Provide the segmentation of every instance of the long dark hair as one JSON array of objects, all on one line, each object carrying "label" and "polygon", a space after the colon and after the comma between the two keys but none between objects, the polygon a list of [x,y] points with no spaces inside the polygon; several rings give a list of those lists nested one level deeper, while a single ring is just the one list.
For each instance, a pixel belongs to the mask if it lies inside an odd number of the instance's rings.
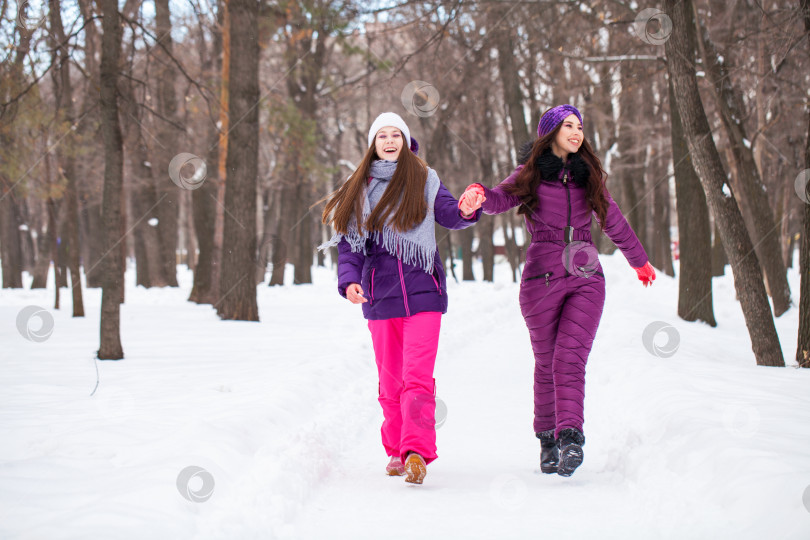
[{"label": "long dark hair", "polygon": [[338,232],[345,235],[348,231],[348,225],[353,215],[357,220],[359,233],[364,229],[370,232],[380,231],[389,220],[393,229],[400,232],[408,231],[423,221],[427,214],[427,205],[424,194],[428,171],[427,163],[412,152],[407,144],[403,145],[398,157],[396,169],[383,195],[372,211],[365,223],[361,223],[365,188],[367,184],[371,165],[375,159],[380,159],[376,152],[374,144],[372,144],[357,169],[339,189],[325,198],[327,202],[322,215],[322,222],[333,227]]},{"label": "long dark hair", "polygon": [[[537,191],[538,185],[544,180],[553,182],[557,178],[542,178],[541,173],[537,165],[538,159],[547,151],[551,151],[552,142],[561,128],[562,122],[549,133],[539,138],[533,143],[525,165],[516,178],[514,185],[505,186],[508,192],[519,197],[522,203],[517,213],[531,216],[536,212],[539,201]],[[601,162],[592,149],[587,139],[583,135],[583,142],[578,151],[568,157],[579,156],[587,166],[589,172],[586,185],[588,203],[597,216],[601,227],[604,229],[606,216],[609,205],[605,193],[605,184],[608,175],[602,167]]]}]

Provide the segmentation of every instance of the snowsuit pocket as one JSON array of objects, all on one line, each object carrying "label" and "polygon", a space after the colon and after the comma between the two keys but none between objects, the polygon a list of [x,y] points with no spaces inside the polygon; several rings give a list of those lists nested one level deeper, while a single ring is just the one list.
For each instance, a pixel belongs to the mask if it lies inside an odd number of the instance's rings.
[{"label": "snowsuit pocket", "polygon": [[545,272],[533,276],[524,278],[522,281],[527,282],[532,280],[543,279],[545,280],[545,285],[548,287],[551,280],[554,274],[553,272]]}]

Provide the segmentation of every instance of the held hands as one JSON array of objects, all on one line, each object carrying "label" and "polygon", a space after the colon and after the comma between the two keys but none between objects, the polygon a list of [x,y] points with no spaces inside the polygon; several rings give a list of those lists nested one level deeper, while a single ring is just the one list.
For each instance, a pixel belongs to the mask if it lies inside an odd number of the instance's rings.
[{"label": "held hands", "polygon": [[356,283],[351,283],[346,289],[346,298],[354,304],[359,304],[364,303],[368,301],[363,295],[364,293],[360,285]]},{"label": "held hands", "polygon": [[467,217],[471,215],[478,210],[486,199],[483,187],[479,184],[471,184],[460,197],[458,206],[464,216]]},{"label": "held hands", "polygon": [[655,270],[648,261],[643,267],[638,268],[634,268],[636,271],[639,279],[645,287],[652,284],[656,277]]}]

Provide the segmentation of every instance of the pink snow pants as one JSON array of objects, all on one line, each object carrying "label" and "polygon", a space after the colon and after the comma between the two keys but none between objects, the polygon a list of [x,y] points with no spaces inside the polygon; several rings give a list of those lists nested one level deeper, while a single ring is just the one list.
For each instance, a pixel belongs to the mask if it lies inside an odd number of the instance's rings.
[{"label": "pink snow pants", "polygon": [[422,312],[408,317],[379,320],[369,320],[368,324],[372,337],[379,377],[379,401],[383,409],[384,419],[381,430],[382,442],[388,456],[399,456],[404,460],[409,452],[419,453],[427,464],[436,459],[435,402],[435,382],[433,374],[438,345],[441,317],[441,312]]}]

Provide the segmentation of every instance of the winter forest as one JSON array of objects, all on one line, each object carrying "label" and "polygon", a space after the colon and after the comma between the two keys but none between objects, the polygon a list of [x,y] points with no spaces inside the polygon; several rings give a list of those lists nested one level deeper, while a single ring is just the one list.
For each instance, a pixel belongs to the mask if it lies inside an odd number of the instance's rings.
[{"label": "winter forest", "polygon": [[[321,220],[324,198],[347,180],[368,149],[367,130],[379,112],[394,111],[409,124],[420,155],[456,198],[474,181],[492,188],[514,171],[521,147],[535,139],[543,111],[567,102],[582,110],[584,133],[608,174],[606,187],[634,229],[659,279],[647,292],[594,219],[591,234],[608,273],[608,300],[597,340],[605,355],[640,378],[607,384],[608,372],[588,371],[603,404],[612,384],[626,389],[613,417],[636,423],[624,431],[633,466],[605,441],[600,451],[598,421],[610,415],[591,405],[594,438],[579,484],[555,482],[560,494],[593,512],[580,526],[585,538],[803,537],[810,529],[810,4],[808,0],[0,0],[0,537],[406,538],[384,518],[374,475],[355,482],[349,458],[357,445],[370,448],[357,459],[377,469],[377,391],[370,340],[359,313],[335,292],[337,251],[317,249],[333,232]],[[435,228],[451,299],[438,357],[476,356],[470,331],[491,359],[523,355],[522,379],[509,388],[531,387],[529,343],[516,302],[528,241],[524,218],[513,210],[459,231]],[[559,500],[535,485],[535,446],[505,461],[523,466],[484,476],[483,487],[467,500],[462,474],[446,471],[447,490],[423,499],[387,487],[379,495],[401,509],[412,504],[427,516],[423,537],[526,537],[545,525],[522,521],[537,503]],[[448,424],[438,433],[446,455],[475,429],[474,419],[498,426],[503,418],[452,387],[458,360],[436,369]],[[737,441],[725,463],[684,450],[692,436],[704,437],[709,451]],[[679,474],[717,474],[703,499],[686,503],[692,488]],[[746,468],[764,458],[775,477],[752,472],[739,473],[759,486],[760,500],[730,465]],[[720,437],[686,401],[719,407]],[[685,361],[642,373],[628,356]],[[631,396],[640,386],[661,415],[645,419]],[[653,448],[680,448],[687,456],[683,469]],[[682,519],[654,484],[669,483]],[[663,404],[667,376],[684,391]],[[182,477],[203,482],[183,496],[177,494]],[[640,516],[603,500],[627,497]],[[487,366],[471,385],[501,378]],[[494,340],[515,334],[513,349],[498,349]],[[532,397],[515,398],[515,409],[526,416]],[[460,498],[475,517],[461,528]],[[171,444],[177,432],[205,442]],[[751,514],[759,525],[733,530]],[[524,431],[525,417],[501,441]]]}]

